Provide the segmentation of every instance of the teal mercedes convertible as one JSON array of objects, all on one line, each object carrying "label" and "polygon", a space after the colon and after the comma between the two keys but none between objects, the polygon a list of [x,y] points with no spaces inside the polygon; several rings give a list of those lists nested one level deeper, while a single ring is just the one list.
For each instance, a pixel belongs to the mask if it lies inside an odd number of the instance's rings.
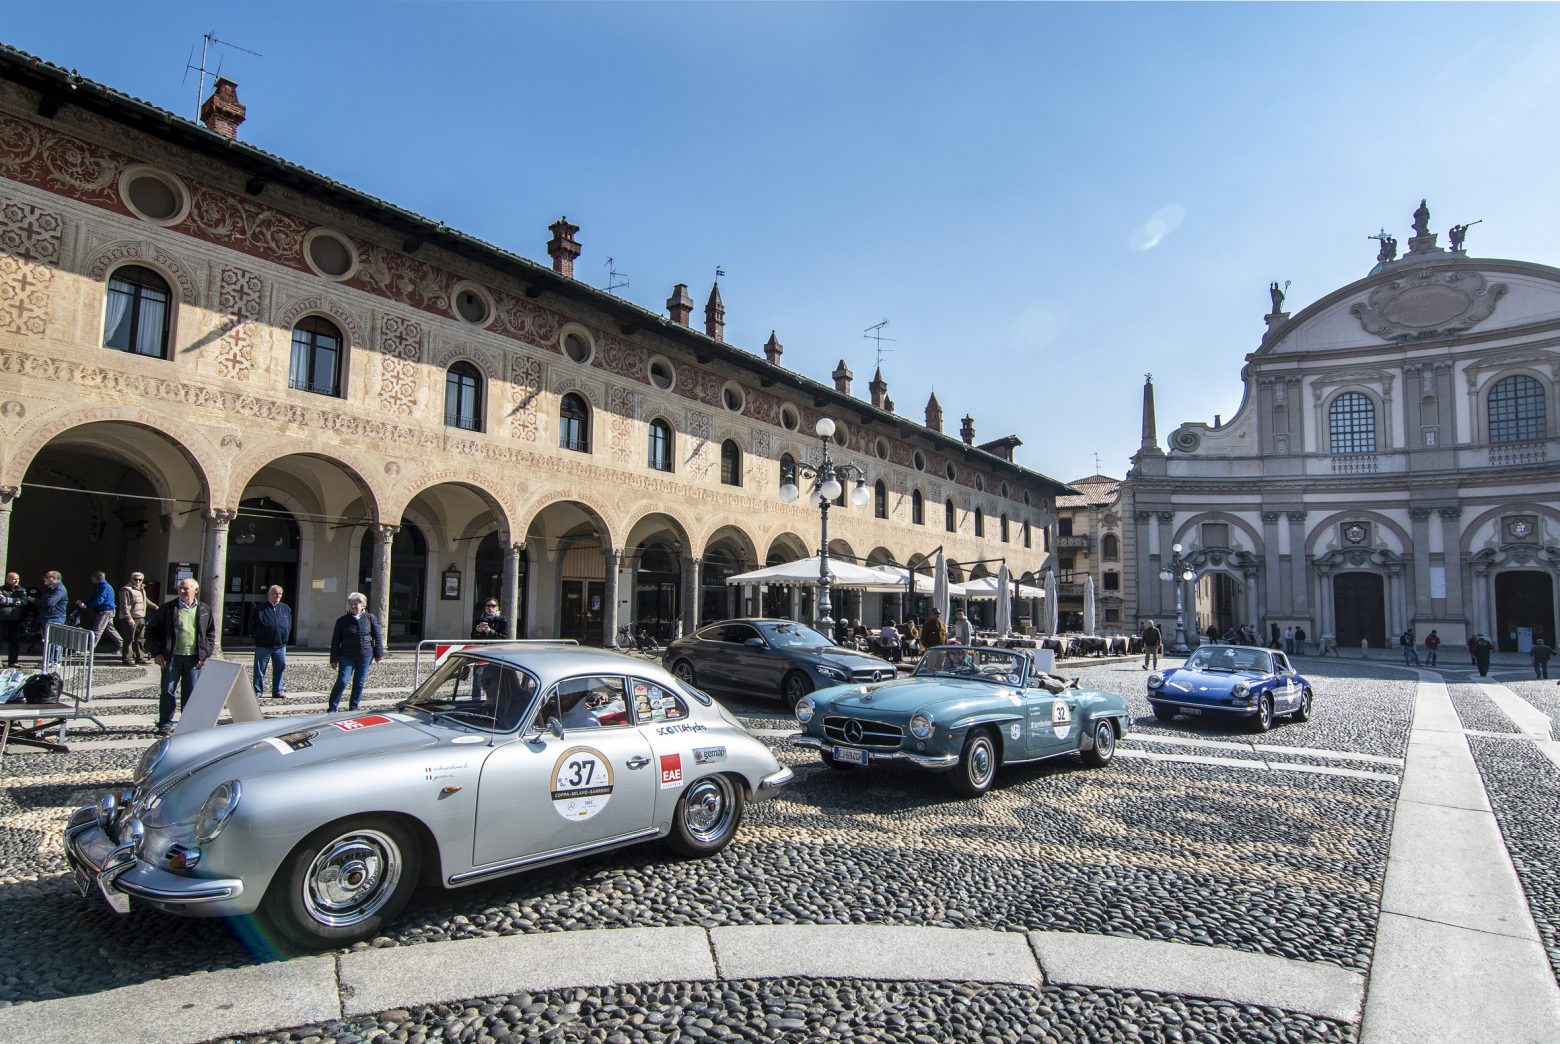
[{"label": "teal mercedes convertible", "polygon": [[823,761],[837,770],[868,766],[875,761],[896,760],[946,774],[951,788],[962,796],[978,796],[991,788],[998,767],[1079,752],[1092,767],[1108,764],[1119,740],[1127,734],[1129,717],[1126,702],[1114,694],[1086,689],[1038,669],[1028,651],[952,645],[928,649],[910,677],[882,683],[838,685],[801,698],[794,712],[803,729],[793,742],[819,751]]}]

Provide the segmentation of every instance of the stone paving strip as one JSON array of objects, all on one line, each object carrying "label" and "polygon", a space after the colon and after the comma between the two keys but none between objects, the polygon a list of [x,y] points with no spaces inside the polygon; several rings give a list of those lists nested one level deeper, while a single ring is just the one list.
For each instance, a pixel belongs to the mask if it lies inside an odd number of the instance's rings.
[{"label": "stone paving strip", "polygon": [[1362,1044],[1395,1044],[1400,1041],[1549,1042],[1560,1040],[1560,994],[1445,683],[1430,671],[1421,671],[1402,787],[1399,792],[1361,1038]]},{"label": "stone paving strip", "polygon": [[1116,750],[1116,757],[1217,766],[1257,772],[1295,772],[1394,782],[1398,781],[1398,775],[1359,769],[1353,769],[1330,766],[1297,764],[1238,758],[1171,753],[1156,751],[1140,750],[1134,747],[1123,745]]},{"label": "stone paving strip", "polygon": [[1485,678],[1480,686],[1484,692],[1517,728],[1523,737],[1532,741],[1540,752],[1554,764],[1560,768],[1560,741],[1553,740],[1552,727],[1553,723],[1549,716],[1506,686]]},{"label": "stone paving strip", "polygon": [[356,951],[154,981],[95,994],[0,1007],[0,1039],[43,1044],[76,1044],[87,1025],[98,1039],[142,1039],[152,1026],[159,1042],[194,1042],[259,1033],[385,1011],[491,995],[636,983],[781,978],[856,978],[890,982],[955,981],[1041,986],[1047,983],[1156,991],[1277,1008],[1351,1022],[1358,1020],[1365,976],[1336,966],[1197,945],[1053,932],[1011,932],[902,926],[784,925],[599,929],[484,938]]}]

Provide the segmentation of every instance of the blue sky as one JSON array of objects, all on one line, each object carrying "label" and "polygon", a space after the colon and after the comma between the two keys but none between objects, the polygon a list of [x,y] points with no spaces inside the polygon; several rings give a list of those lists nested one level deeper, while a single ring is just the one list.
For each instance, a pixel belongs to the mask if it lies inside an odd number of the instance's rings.
[{"label": "blue sky", "polygon": [[129,18],[121,4],[12,5],[0,40],[187,116],[195,105],[183,65],[204,31],[262,53],[216,52],[250,110],[239,136],[261,148],[545,263],[546,226],[563,213],[582,227],[577,277],[604,287],[608,255],[632,282],[621,295],[660,312],[675,282],[688,282],[700,308],[720,264],[729,342],[757,353],[774,328],[790,367],[822,381],[844,357],[864,397],[875,356],[862,331],[887,318],[884,372],[899,413],[918,420],[934,388],[952,430],[971,412],[980,441],[1017,433],[1020,464],[1068,480],[1100,470],[1120,477],[1137,442],[1142,373],[1155,373],[1162,436],[1181,421],[1233,416],[1240,403],[1242,359],[1260,343],[1270,280],[1288,281],[1291,312],[1370,271],[1377,246],[1364,237],[1384,226],[1406,244],[1411,211],[1428,196],[1435,231],[1483,218],[1468,236],[1471,255],[1560,262],[1555,117],[1560,108],[1560,8],[1554,5],[1161,5],[281,3],[144,4]]}]

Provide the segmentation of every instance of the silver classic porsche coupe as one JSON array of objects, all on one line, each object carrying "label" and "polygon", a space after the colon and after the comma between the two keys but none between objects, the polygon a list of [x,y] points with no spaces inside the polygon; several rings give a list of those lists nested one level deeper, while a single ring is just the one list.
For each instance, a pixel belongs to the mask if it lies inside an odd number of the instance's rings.
[{"label": "silver classic porsche coupe", "polygon": [[224,726],[161,740],[145,753],[129,790],[76,811],[66,828],[65,853],[82,895],[96,892],[121,914],[134,903],[189,916],[260,917],[303,946],[336,946],[371,937],[397,915],[419,880],[450,888],[659,837],[684,856],[705,856],[723,849],[739,828],[745,803],[771,796],[793,776],[717,702],[652,664],[615,653],[577,647],[515,643],[455,652],[395,711],[284,718]]}]

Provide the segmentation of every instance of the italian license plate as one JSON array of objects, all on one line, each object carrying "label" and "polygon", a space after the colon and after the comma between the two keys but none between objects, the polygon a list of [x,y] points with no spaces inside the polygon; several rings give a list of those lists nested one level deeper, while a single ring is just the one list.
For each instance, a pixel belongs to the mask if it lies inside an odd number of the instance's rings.
[{"label": "italian license plate", "polygon": [[82,896],[87,897],[93,889],[93,881],[84,869],[72,861],[70,867],[75,884]]},{"label": "italian license plate", "polygon": [[1201,709],[1182,706],[1179,710],[1179,713],[1190,716],[1199,716],[1203,713]]},{"label": "italian license plate", "polygon": [[866,751],[846,747],[834,746],[831,754],[835,760],[842,763],[864,766],[868,764],[869,759]]}]

